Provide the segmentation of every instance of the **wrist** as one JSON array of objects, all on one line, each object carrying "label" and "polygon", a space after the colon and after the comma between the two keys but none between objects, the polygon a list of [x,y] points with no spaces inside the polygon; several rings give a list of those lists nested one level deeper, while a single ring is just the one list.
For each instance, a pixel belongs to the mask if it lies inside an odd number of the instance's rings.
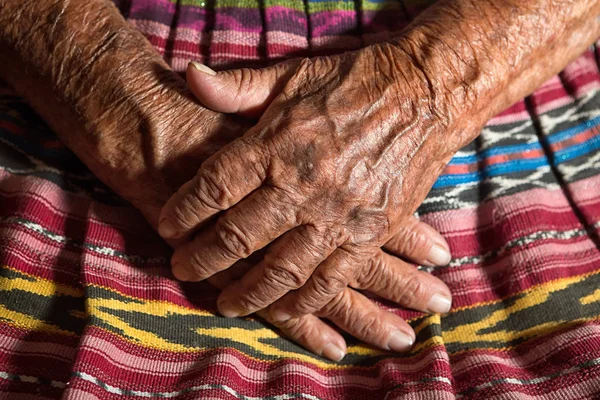
[{"label": "wrist", "polygon": [[441,133],[447,140],[451,140],[455,145],[452,150],[454,152],[475,138],[488,120],[497,112],[494,108],[495,99],[502,89],[500,71],[492,67],[493,61],[484,49],[477,50],[469,44],[468,38],[452,36],[453,43],[446,40],[439,31],[441,27],[431,24],[421,24],[408,31],[392,44],[402,57],[407,58],[423,88],[426,105],[437,118],[445,129]]},{"label": "wrist", "polygon": [[419,15],[402,35],[391,44],[413,60],[413,64],[421,71],[433,96],[439,100],[434,106],[444,112],[444,106],[454,108],[446,113],[457,121],[469,122],[465,140],[472,139],[489,119],[533,91],[547,79],[558,72],[596,40],[600,34],[600,3],[583,0],[540,1],[536,0],[511,0],[499,3],[489,0],[441,0]]}]

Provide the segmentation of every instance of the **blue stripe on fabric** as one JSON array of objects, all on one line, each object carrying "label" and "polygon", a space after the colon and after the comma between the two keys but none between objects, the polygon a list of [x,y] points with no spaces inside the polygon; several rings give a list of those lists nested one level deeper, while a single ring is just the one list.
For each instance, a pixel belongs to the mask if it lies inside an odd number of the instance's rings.
[{"label": "blue stripe on fabric", "polygon": [[[439,188],[480,181],[484,178],[497,176],[530,170],[534,170],[539,167],[549,165],[548,161],[546,157],[523,160],[514,160],[504,163],[486,166],[482,170],[464,174],[449,174],[440,176],[433,186],[433,188]],[[556,152],[554,155],[553,165],[557,166],[563,163],[600,149],[600,136],[596,136],[585,142]]]},{"label": "blue stripe on fabric", "polygon": [[600,124],[600,116],[599,116],[580,124],[560,132],[554,134],[547,137],[547,141],[551,144],[562,141],[594,127]]},{"label": "blue stripe on fabric", "polygon": [[556,165],[570,160],[589,153],[596,150],[600,149],[600,136],[595,136],[587,141],[564,149],[558,151],[554,153],[554,160],[553,164]]},{"label": "blue stripe on fabric", "polygon": [[[487,149],[477,154],[468,156],[454,157],[449,164],[452,165],[468,164],[478,162],[491,156],[537,150],[542,148],[539,142],[515,145],[501,146]],[[567,139],[587,130],[600,125],[600,116],[597,117],[575,126],[548,136],[546,140],[550,145]]]},{"label": "blue stripe on fabric", "polygon": [[463,174],[448,174],[440,176],[433,186],[433,188],[438,188],[457,185],[458,184],[476,182],[488,177],[493,177],[523,171],[534,170],[542,166],[548,165],[547,157],[539,157],[539,158],[520,160],[513,160],[503,163],[486,166],[481,170]]},{"label": "blue stripe on fabric", "polygon": [[481,161],[491,156],[498,155],[516,153],[540,149],[542,148],[539,142],[532,143],[515,145],[503,146],[495,148],[490,148],[483,151],[477,154],[468,156],[453,157],[449,164],[450,165],[470,164]]}]

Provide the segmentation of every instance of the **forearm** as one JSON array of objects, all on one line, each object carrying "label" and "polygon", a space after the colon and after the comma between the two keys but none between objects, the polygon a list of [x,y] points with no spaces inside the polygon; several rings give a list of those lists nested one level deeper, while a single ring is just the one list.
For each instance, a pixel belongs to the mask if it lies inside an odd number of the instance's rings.
[{"label": "forearm", "polygon": [[[197,160],[204,158],[232,139],[225,134],[215,140],[220,132],[199,129],[219,122],[220,116],[198,106],[189,98],[183,80],[172,71],[144,37],[125,21],[109,0],[38,0],[30,1],[0,0],[0,77],[13,86],[34,108],[60,137],[100,179],[136,206],[154,204],[157,211],[171,193],[161,188],[165,185],[177,185],[190,178],[190,174],[179,173],[178,165],[185,154],[193,154]],[[214,133],[212,138],[204,140],[210,133]],[[142,184],[148,189],[139,190]]]},{"label": "forearm", "polygon": [[527,95],[578,56],[600,36],[600,0],[510,0],[498,2],[491,0],[442,0],[422,14],[411,26],[398,42],[399,47],[413,57],[416,65],[420,68],[434,98],[432,102],[435,109],[445,116],[449,116],[449,124],[466,118],[470,121],[468,126],[462,126],[463,136],[455,142],[460,146],[471,140],[487,120]]},{"label": "forearm", "polygon": [[167,68],[158,55],[154,53],[145,39],[127,25],[109,0],[76,1],[56,0],[27,1],[1,0],[0,15],[0,35],[4,61],[0,70],[1,76],[15,88],[57,132],[68,146],[78,153],[91,150],[84,143],[93,140],[101,146],[108,136],[128,136],[135,127],[124,125],[134,118],[125,118],[128,113],[148,107],[140,102],[148,101],[152,94],[138,92],[158,87],[156,75],[151,68],[162,69]]}]

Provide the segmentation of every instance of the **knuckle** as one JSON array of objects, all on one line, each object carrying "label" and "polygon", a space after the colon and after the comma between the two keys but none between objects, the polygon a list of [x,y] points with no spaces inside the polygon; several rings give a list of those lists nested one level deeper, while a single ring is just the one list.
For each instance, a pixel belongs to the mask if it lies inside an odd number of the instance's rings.
[{"label": "knuckle", "polygon": [[236,95],[238,97],[243,94],[248,92],[254,88],[255,74],[252,69],[246,68],[242,68],[238,74],[236,74],[236,80],[238,91]]},{"label": "knuckle", "polygon": [[405,277],[405,279],[402,283],[402,287],[399,293],[398,303],[402,305],[408,306],[413,303],[424,295],[426,291],[425,285],[423,281],[417,273],[412,273]]},{"label": "knuckle", "polygon": [[365,267],[360,270],[354,281],[352,285],[358,288],[362,289],[366,289],[373,288],[382,284],[380,277],[382,271],[386,266],[381,252],[377,252],[374,256],[369,259]]},{"label": "knuckle", "polygon": [[240,229],[238,225],[229,218],[223,217],[218,219],[215,228],[219,242],[219,247],[224,251],[232,258],[239,259],[245,258],[252,254],[252,247],[250,239],[247,233]]},{"label": "knuckle", "polygon": [[325,317],[332,318],[337,318],[346,321],[351,318],[352,311],[351,302],[348,297],[346,291],[342,291],[342,292],[335,296],[325,305],[320,310],[319,314]]},{"label": "knuckle", "polygon": [[196,207],[191,203],[189,198],[185,197],[177,206],[173,208],[173,212],[171,214],[172,222],[177,226],[187,228],[191,225],[196,218],[194,217],[197,215],[196,211]]},{"label": "knuckle", "polygon": [[291,319],[285,322],[279,323],[279,327],[283,330],[291,337],[298,341],[305,343],[310,343],[314,341],[315,335],[314,329],[309,326],[304,319],[300,318],[298,319]]},{"label": "knuckle", "polygon": [[214,209],[221,210],[227,209],[231,203],[232,197],[231,193],[224,184],[225,180],[220,178],[222,178],[222,174],[218,172],[206,172],[201,169],[197,176],[197,183],[194,188],[193,197],[199,203]]},{"label": "knuckle", "polygon": [[188,264],[192,270],[199,280],[202,280],[212,275],[212,274],[208,269],[203,259],[199,253],[195,251],[193,251],[186,254],[186,259],[188,260]]},{"label": "knuckle", "polygon": [[318,272],[313,275],[312,278],[314,282],[314,290],[317,296],[323,298],[330,298],[336,295],[342,291],[347,285],[347,279],[340,272],[336,270],[337,271],[330,271],[322,273]]},{"label": "knuckle", "polygon": [[248,291],[237,299],[237,304],[238,308],[247,312],[252,312],[264,308],[265,304],[269,304],[269,298],[261,292],[252,291]]},{"label": "knuckle", "polygon": [[378,314],[373,312],[364,312],[356,315],[356,319],[360,318],[361,323],[357,323],[357,321],[348,321],[353,327],[353,335],[360,338],[364,340],[364,339],[368,338],[372,340],[369,341],[377,341],[377,338],[381,336],[386,330],[382,321]]},{"label": "knuckle", "polygon": [[308,278],[303,270],[295,264],[284,259],[280,256],[275,254],[267,254],[264,259],[265,265],[265,279],[270,282],[274,286],[281,287],[290,290],[296,289],[302,286]]},{"label": "knuckle", "polygon": [[415,252],[424,244],[422,239],[422,235],[418,234],[415,230],[404,228],[401,232],[396,239],[395,243],[398,250],[406,254],[411,254]]}]

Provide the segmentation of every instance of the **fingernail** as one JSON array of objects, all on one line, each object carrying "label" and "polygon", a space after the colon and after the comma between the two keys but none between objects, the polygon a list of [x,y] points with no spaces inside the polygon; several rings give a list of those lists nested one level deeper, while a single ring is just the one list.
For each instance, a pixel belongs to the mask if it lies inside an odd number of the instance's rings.
[{"label": "fingernail", "polygon": [[409,350],[412,346],[414,341],[412,337],[405,333],[398,330],[393,332],[390,336],[388,343],[388,348],[393,351],[402,352]]},{"label": "fingernail", "polygon": [[216,71],[213,70],[207,66],[198,62],[192,61],[190,61],[190,65],[191,65],[196,69],[204,73],[208,74],[212,76],[216,76],[217,75]]},{"label": "fingernail", "polygon": [[234,318],[239,316],[240,315],[239,311],[234,308],[227,302],[217,303],[217,307],[221,315],[228,318]]},{"label": "fingernail", "polygon": [[175,252],[171,258],[171,269],[173,274],[177,280],[182,281],[188,281],[197,280],[197,278],[193,275],[192,271],[188,270],[181,262],[181,253]]},{"label": "fingernail", "polygon": [[329,343],[323,348],[322,353],[322,355],[327,358],[333,361],[339,362],[340,361],[345,357],[345,352],[333,343]]},{"label": "fingernail", "polygon": [[290,314],[284,311],[279,309],[276,309],[271,311],[271,315],[274,320],[279,322],[283,322],[288,320],[292,317],[291,316]]},{"label": "fingernail", "polygon": [[452,303],[450,298],[444,295],[440,294],[434,294],[431,298],[428,304],[427,308],[430,312],[437,313],[447,313],[451,308]]},{"label": "fingernail", "polygon": [[159,235],[164,238],[175,238],[177,232],[171,222],[167,219],[163,219],[163,220],[159,222],[158,231]]},{"label": "fingernail", "polygon": [[185,282],[193,280],[193,277],[191,273],[185,268],[184,268],[179,264],[174,264],[172,267],[172,272],[175,277],[177,280]]},{"label": "fingernail", "polygon": [[451,260],[451,256],[448,250],[437,244],[434,244],[431,248],[428,257],[428,261],[435,265],[440,266],[444,266],[448,264]]}]

